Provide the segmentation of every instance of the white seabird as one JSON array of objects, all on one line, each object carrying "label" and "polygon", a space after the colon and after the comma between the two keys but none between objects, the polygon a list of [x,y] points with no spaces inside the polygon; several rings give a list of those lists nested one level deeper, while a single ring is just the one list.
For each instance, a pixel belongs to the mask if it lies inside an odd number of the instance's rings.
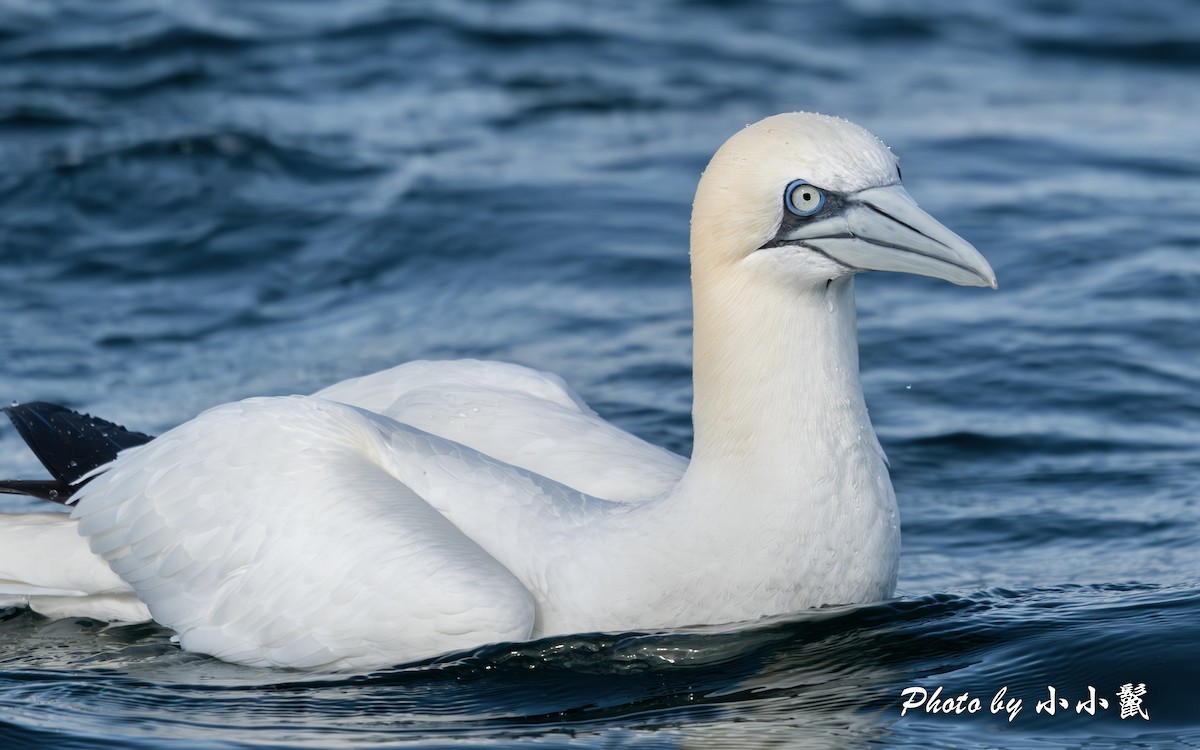
[{"label": "white seabird", "polygon": [[993,271],[977,250],[918,208],[901,185],[896,159],[883,143],[856,124],[816,114],[782,114],[749,126],[725,142],[705,170],[695,197],[691,235],[694,318],[694,452],[689,462],[600,420],[558,377],[515,365],[478,361],[416,362],[337,384],[310,396],[257,398],[217,407],[141,446],[125,450],[78,491],[72,514],[0,515],[0,595],[18,596],[46,614],[156,621],[176,631],[181,647],[242,664],[302,668],[376,668],[488,643],[572,632],[660,628],[737,621],[820,606],[883,600],[895,590],[900,538],[897,507],[881,448],[869,421],[859,378],[853,276],[869,269],[923,274],[965,285],[996,286]]}]

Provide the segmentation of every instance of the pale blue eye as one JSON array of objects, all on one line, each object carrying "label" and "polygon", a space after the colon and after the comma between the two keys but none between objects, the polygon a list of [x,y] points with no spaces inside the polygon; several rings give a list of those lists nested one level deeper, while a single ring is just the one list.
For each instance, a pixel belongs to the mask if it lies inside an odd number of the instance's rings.
[{"label": "pale blue eye", "polygon": [[803,180],[795,180],[786,187],[785,194],[785,200],[788,210],[799,216],[811,216],[820,211],[825,202],[824,192]]}]

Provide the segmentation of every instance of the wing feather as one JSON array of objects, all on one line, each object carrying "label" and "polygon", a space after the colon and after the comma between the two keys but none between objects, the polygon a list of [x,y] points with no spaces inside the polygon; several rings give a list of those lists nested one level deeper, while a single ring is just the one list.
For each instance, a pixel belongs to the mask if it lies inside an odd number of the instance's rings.
[{"label": "wing feather", "polygon": [[410,391],[429,386],[439,386],[449,390],[480,387],[520,393],[582,413],[594,414],[577,394],[557,375],[510,363],[464,359],[437,361],[411,361],[386,370],[339,382],[316,393],[317,397],[354,405],[372,412],[386,414],[397,398]]},{"label": "wing feather", "polygon": [[216,408],[119,459],[80,491],[74,514],[93,549],[137,592],[156,620],[177,630],[183,647],[243,663],[307,668],[406,661],[485,641],[528,638],[533,622],[533,598],[516,577],[377,461],[383,445],[377,419],[350,407],[306,396],[251,400]]},{"label": "wing feather", "polygon": [[642,501],[664,494],[676,485],[688,464],[684,458],[649,443],[601,419],[556,375],[506,363],[461,360],[444,362],[415,362],[334,385],[317,393],[319,397],[354,405],[472,448],[485,455],[524,468],[592,496],[625,503]]}]

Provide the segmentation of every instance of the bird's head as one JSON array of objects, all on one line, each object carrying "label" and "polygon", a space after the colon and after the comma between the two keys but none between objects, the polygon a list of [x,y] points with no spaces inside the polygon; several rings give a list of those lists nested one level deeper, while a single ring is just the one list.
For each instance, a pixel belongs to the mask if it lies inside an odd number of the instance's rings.
[{"label": "bird's head", "polygon": [[985,258],[971,245],[920,209],[901,185],[897,159],[883,142],[861,127],[841,119],[810,113],[789,113],[769,117],[736,133],[717,151],[701,178],[693,207],[692,228],[693,268],[698,277],[707,274],[727,275],[734,267],[757,276],[759,271],[789,285],[813,286],[866,270],[897,271],[935,277],[963,285],[996,287],[995,275]]}]

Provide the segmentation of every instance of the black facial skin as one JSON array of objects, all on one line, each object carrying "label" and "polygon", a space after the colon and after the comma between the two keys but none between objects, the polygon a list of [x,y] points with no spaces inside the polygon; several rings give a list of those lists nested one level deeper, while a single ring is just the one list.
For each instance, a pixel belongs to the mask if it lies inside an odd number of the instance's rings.
[{"label": "black facial skin", "polygon": [[[847,198],[841,194],[832,192],[813,186],[822,192],[826,201],[820,210],[813,214],[805,216],[801,216],[794,213],[788,208],[786,192],[781,198],[783,205],[783,218],[775,237],[759,249],[766,249],[788,245],[803,244],[786,240],[786,236],[807,223],[839,213],[844,209],[848,202]],[[838,236],[850,237],[852,235],[846,234]]]},{"label": "black facial skin", "polygon": [[[808,251],[816,253],[836,264],[852,271],[859,270],[834,258],[817,248],[800,241],[787,239],[788,235],[807,223],[840,213],[849,202],[845,195],[824,190],[814,185],[824,195],[824,203],[819,211],[807,216],[796,215],[788,206],[788,198],[786,189],[781,199],[783,203],[783,218],[774,238],[758,249],[761,250],[782,247],[803,248]],[[846,233],[828,236],[851,238],[851,233]],[[830,278],[826,283],[826,288],[834,281]]]},{"label": "black facial skin", "polygon": [[[853,203],[864,206],[903,226],[907,225],[871,204],[854,201],[845,194],[828,191],[810,183],[806,183],[822,193],[824,202],[820,210],[810,215],[798,215],[789,208],[787,188],[781,198],[783,209],[783,217],[775,237],[759,248],[761,250],[782,247],[802,248],[819,254],[836,264],[852,271],[862,270],[830,256],[826,253],[802,240],[790,240],[786,238],[801,227],[811,222],[841,213],[849,205]],[[855,236],[847,230],[840,233],[826,235],[822,238],[840,238],[851,239]],[[895,184],[899,184],[901,175],[897,165],[897,179]],[[918,252],[911,248],[897,247],[910,252]],[[874,240],[875,244],[886,245],[885,243]],[[789,183],[788,189],[792,187],[793,183]]]}]

